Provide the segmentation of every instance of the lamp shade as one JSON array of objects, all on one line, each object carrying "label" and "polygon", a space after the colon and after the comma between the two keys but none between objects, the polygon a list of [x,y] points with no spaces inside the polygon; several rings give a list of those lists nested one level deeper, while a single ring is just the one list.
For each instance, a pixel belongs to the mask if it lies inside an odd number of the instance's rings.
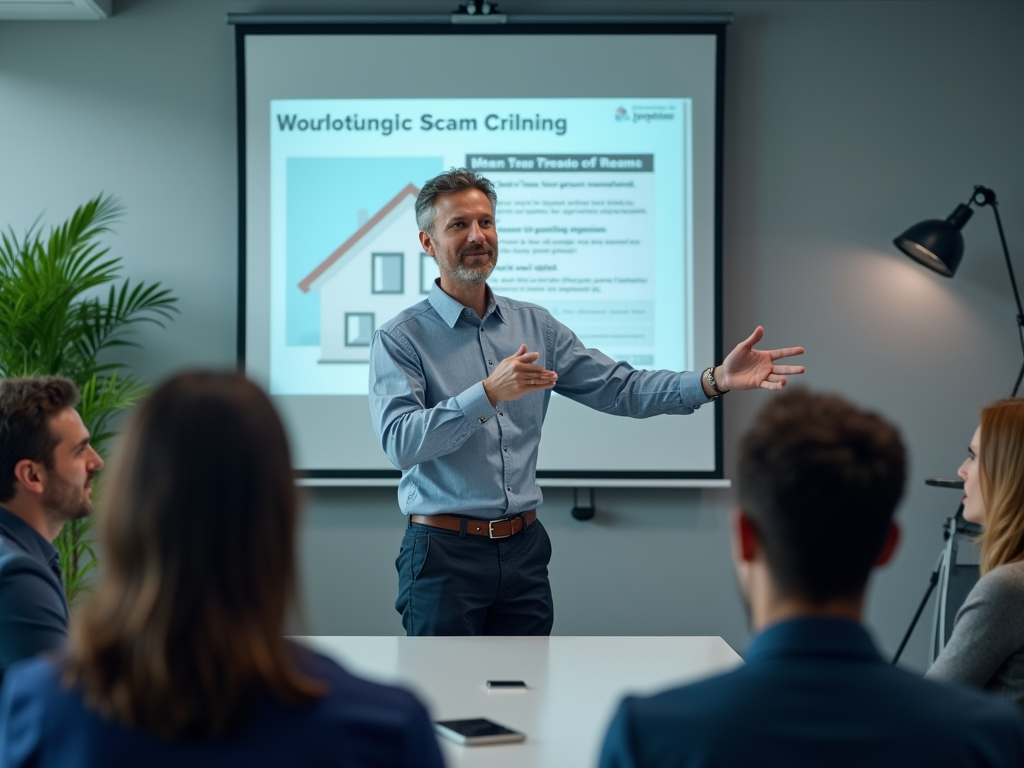
[{"label": "lamp shade", "polygon": [[953,277],[962,259],[964,251],[964,241],[960,230],[974,213],[967,205],[962,204],[945,220],[932,219],[921,222],[910,227],[892,242],[907,255],[932,270],[947,277]]}]

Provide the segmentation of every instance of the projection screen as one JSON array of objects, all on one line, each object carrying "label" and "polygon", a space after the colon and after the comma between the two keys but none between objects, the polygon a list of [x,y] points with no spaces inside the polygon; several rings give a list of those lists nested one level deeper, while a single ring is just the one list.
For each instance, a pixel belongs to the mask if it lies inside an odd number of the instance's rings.
[{"label": "projection screen", "polygon": [[[240,203],[239,355],[246,373],[268,389],[289,427],[297,471],[307,478],[374,483],[396,481],[400,474],[387,460],[372,429],[367,396],[369,346],[374,330],[405,308],[424,300],[439,270],[419,246],[412,207],[422,182],[451,167],[468,167],[490,178],[497,190],[498,264],[488,283],[496,294],[543,305],[587,345],[641,369],[699,370],[721,361],[720,190],[724,25],[575,22],[549,24],[237,24]],[[601,479],[660,481],[722,478],[720,401],[689,415],[638,420],[601,414],[556,394],[551,397],[538,459],[538,477],[585,484]]]}]

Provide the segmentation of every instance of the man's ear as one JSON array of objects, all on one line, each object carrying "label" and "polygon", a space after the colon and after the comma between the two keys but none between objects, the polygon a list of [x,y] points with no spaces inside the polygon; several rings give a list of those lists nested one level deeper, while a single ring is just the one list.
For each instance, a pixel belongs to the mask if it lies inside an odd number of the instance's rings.
[{"label": "man's ear", "polygon": [[39,464],[28,459],[23,459],[16,464],[13,472],[17,483],[24,487],[29,493],[40,494],[44,491],[45,471]]},{"label": "man's ear", "polygon": [[755,559],[761,547],[758,533],[755,525],[743,508],[736,508],[731,515],[731,521],[733,548],[738,562],[749,563]]},{"label": "man's ear", "polygon": [[419,231],[419,240],[424,251],[429,255],[433,257],[436,257],[434,245],[431,236],[425,231]]},{"label": "man's ear", "polygon": [[900,541],[901,533],[899,526],[894,522],[892,522],[888,531],[882,548],[875,562],[875,567],[882,566],[888,563],[894,554]]}]

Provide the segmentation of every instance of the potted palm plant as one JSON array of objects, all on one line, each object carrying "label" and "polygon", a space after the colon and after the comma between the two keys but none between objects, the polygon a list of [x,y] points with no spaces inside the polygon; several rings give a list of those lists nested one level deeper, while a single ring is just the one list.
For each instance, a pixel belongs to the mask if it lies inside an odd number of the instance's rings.
[{"label": "potted palm plant", "polygon": [[[141,346],[130,337],[139,323],[154,323],[162,327],[177,311],[175,297],[158,283],[133,283],[120,275],[122,259],[111,255],[99,240],[125,211],[116,198],[102,194],[76,209],[69,220],[45,233],[37,221],[20,239],[12,229],[0,233],[0,377],[63,375],[75,382],[81,391],[80,413],[92,436],[92,443],[100,453],[113,434],[112,418],[135,403],[146,391],[146,383],[116,358],[118,349]],[[86,518],[66,524],[54,544],[58,550],[68,601],[72,607],[87,589],[87,573],[98,564],[90,536],[91,518]]]}]

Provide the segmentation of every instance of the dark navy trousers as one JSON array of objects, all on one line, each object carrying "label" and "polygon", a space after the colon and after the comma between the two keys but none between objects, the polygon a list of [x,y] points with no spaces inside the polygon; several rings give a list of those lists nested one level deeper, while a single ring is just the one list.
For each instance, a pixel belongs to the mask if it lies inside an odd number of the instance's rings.
[{"label": "dark navy trousers", "polygon": [[399,594],[395,605],[408,635],[550,635],[553,622],[553,605],[547,569],[551,554],[551,545],[546,531],[538,519],[532,525],[506,539],[492,539],[416,525],[407,528],[396,563],[399,576]]}]

